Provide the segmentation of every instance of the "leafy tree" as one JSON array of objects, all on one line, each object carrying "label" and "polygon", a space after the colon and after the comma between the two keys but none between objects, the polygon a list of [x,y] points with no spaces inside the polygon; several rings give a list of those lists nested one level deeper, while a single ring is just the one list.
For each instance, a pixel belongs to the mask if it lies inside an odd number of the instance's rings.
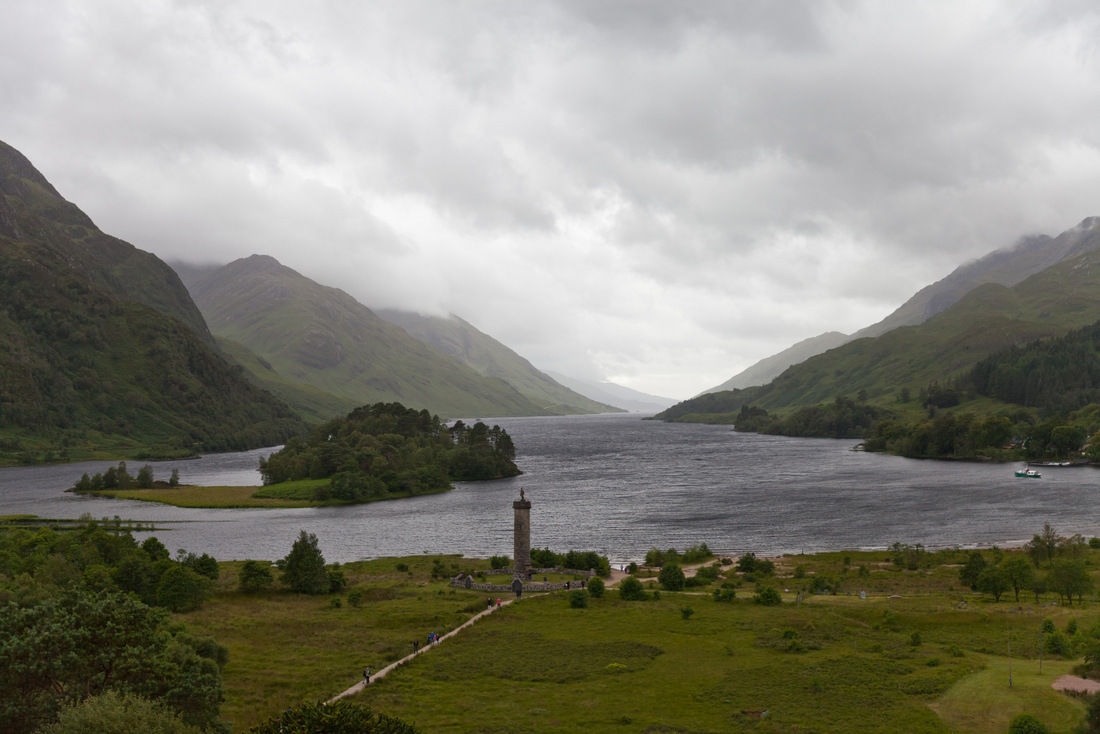
[{"label": "leafy tree", "polygon": [[1032,540],[1025,546],[1037,567],[1043,562],[1052,563],[1061,538],[1048,522],[1044,524],[1042,533],[1034,535]]},{"label": "leafy tree", "polygon": [[290,553],[277,564],[282,571],[281,582],[295,592],[313,595],[328,593],[330,586],[330,581],[323,556],[319,548],[316,535],[301,529],[299,537],[294,543]]},{"label": "leafy tree", "polygon": [[980,552],[974,551],[970,555],[966,563],[959,571],[959,581],[973,590],[978,590],[978,579],[986,567],[987,563]]},{"label": "leafy tree", "polygon": [[600,577],[593,577],[587,581],[587,588],[589,595],[595,598],[602,598],[605,592],[605,583]]},{"label": "leafy tree", "polygon": [[179,476],[179,471],[177,468],[173,468],[171,472],[169,481],[168,482],[169,487],[173,488],[178,487],[180,483]]},{"label": "leafy tree", "polygon": [[156,596],[157,605],[162,606],[174,612],[187,612],[192,611],[200,607],[207,597],[211,589],[211,583],[209,579],[195,572],[183,565],[177,564],[168,568],[164,573],[157,587]]},{"label": "leafy tree", "polygon": [[60,711],[57,722],[39,729],[37,734],[156,734],[201,734],[202,729],[184,724],[179,715],[162,703],[129,693],[118,693],[112,690],[108,690],[103,693],[67,705]]},{"label": "leafy tree", "polygon": [[585,589],[577,589],[570,592],[569,597],[569,603],[571,608],[587,608],[589,595]]},{"label": "leafy tree", "polygon": [[242,566],[239,575],[239,590],[245,593],[254,593],[267,588],[271,586],[274,580],[268,563],[251,560],[246,560]]},{"label": "leafy tree", "polygon": [[142,542],[141,547],[153,561],[166,560],[170,558],[170,553],[165,545],[159,541],[156,537],[152,536]]},{"label": "leafy tree", "polygon": [[154,475],[152,467],[150,465],[146,464],[139,469],[136,480],[136,486],[139,488],[148,489],[154,487]]},{"label": "leafy tree", "polygon": [[1029,560],[1018,555],[1015,555],[1002,563],[1001,567],[1005,574],[1009,584],[1015,593],[1015,601],[1019,603],[1019,595],[1021,590],[1029,589],[1034,580],[1034,567]]},{"label": "leafy tree", "polygon": [[983,593],[988,593],[994,597],[995,602],[999,602],[1001,595],[1011,587],[1009,580],[1001,567],[997,566],[987,566],[980,573],[976,583],[977,589]]},{"label": "leafy tree", "polygon": [[189,637],[168,627],[165,611],[147,607],[135,598],[124,594],[73,590],[26,609],[12,604],[0,609],[0,701],[0,721],[7,722],[9,732],[29,732],[53,720],[60,705],[114,689],[157,699],[181,715],[184,723],[205,728],[215,725],[222,696],[220,673],[216,661],[200,656]]},{"label": "leafy tree", "polygon": [[1074,595],[1081,601],[1084,594],[1092,590],[1093,586],[1093,581],[1082,561],[1059,561],[1053,563],[1048,580],[1049,588],[1067,601],[1071,606]]},{"label": "leafy tree", "polygon": [[368,706],[343,699],[328,703],[309,703],[290,708],[263,723],[249,729],[248,734],[418,734],[419,730],[399,719],[375,712]]},{"label": "leafy tree", "polygon": [[685,583],[685,576],[680,566],[674,563],[670,563],[661,568],[658,577],[659,584],[664,588],[670,591],[679,591],[683,590]]}]

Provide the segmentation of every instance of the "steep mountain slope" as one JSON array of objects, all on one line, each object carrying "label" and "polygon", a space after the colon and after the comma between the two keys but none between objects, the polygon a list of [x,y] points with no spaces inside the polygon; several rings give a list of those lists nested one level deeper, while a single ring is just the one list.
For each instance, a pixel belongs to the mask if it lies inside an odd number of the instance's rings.
[{"label": "steep mountain slope", "polygon": [[412,336],[434,346],[459,360],[483,376],[500,378],[535,403],[556,414],[577,414],[617,412],[618,408],[589,398],[563,385],[545,373],[538,370],[527,360],[504,345],[453,314],[446,318],[390,309],[381,309],[376,312],[382,319],[400,327]]},{"label": "steep mountain slope", "polygon": [[547,372],[557,381],[575,391],[591,398],[630,412],[655,413],[676,404],[677,400],[648,394],[610,382],[599,382],[570,377],[556,372]]},{"label": "steep mountain slope", "polygon": [[934,383],[947,384],[960,372],[996,350],[1086,326],[1100,319],[1100,250],[1093,249],[1059,263],[1011,287],[990,283],[974,289],[957,303],[921,325],[900,327],[875,338],[859,339],[795,365],[767,385],[744,390],[710,394],[674,407],[657,417],[672,418],[695,412],[731,412],[750,402],[769,410],[820,403],[841,395],[852,396],[864,389],[870,402],[888,403],[903,387],[915,391]]},{"label": "steep mountain slope", "polygon": [[260,356],[283,381],[306,385],[361,404],[395,401],[447,417],[470,416],[544,415],[552,412],[532,402],[499,378],[483,377],[447,354],[407,334],[404,330],[383,320],[343,291],[320,285],[267,256],[253,255],[198,277],[187,283],[192,295],[215,335],[238,343]]},{"label": "steep mountain slope", "polygon": [[837,332],[831,332],[800,342],[784,351],[760,361],[707,393],[767,384],[790,366],[855,339],[879,336],[899,327],[921,324],[957,302],[976,287],[989,283],[1011,286],[1059,262],[1100,247],[1100,217],[1090,217],[1054,238],[1043,235],[1022,238],[1012,246],[994,251],[973,262],[962,265],[944,278],[922,289],[883,320],[842,339],[836,337]]},{"label": "steep mountain slope", "polygon": [[278,443],[306,428],[285,404],[257,388],[214,352],[212,336],[175,273],[154,256],[99,231],[77,207],[64,200],[28,160],[11,147],[0,143],[0,459],[20,455],[23,461],[77,457],[106,448],[114,454],[143,447],[157,454],[251,448]]},{"label": "steep mountain slope", "polygon": [[[101,232],[87,215],[62,197],[22,154],[0,141],[0,191],[7,203],[0,203],[0,235],[14,241],[33,241],[47,252],[58,257],[108,295],[145,304],[184,323],[206,344],[213,346],[214,341],[201,315],[174,270],[154,255]],[[2,207],[11,207],[6,214]]]},{"label": "steep mountain slope", "polygon": [[961,266],[944,278],[921,290],[886,318],[853,334],[852,339],[881,335],[899,326],[921,324],[955,303],[976,287],[988,283],[1012,286],[1062,261],[1100,247],[1100,217],[1090,217],[1054,238],[1044,235],[1025,237],[1011,247],[992,252],[975,261]]}]

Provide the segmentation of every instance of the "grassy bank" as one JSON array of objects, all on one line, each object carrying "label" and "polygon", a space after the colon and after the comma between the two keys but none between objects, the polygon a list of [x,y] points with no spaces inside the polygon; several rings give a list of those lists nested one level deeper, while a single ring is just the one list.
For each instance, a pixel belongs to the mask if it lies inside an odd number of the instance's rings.
[{"label": "grassy bank", "polygon": [[[328,479],[315,480],[303,480],[262,487],[245,486],[212,487],[182,486],[171,488],[113,490],[102,490],[91,494],[115,498],[154,502],[189,508],[291,508],[355,504],[363,503],[337,500],[316,501],[312,499],[314,488],[330,484]],[[435,492],[426,492],[394,494],[368,502],[396,499],[422,494],[442,492],[448,490],[442,489]]]},{"label": "grassy bank", "polygon": [[[1070,732],[1083,715],[1083,702],[1053,690],[1049,683],[1072,668],[1071,661],[1047,657],[1039,673],[1038,629],[1044,618],[1064,632],[1072,622],[1084,632],[1100,621],[1094,594],[1071,607],[1053,605],[1054,595],[1014,600],[1011,592],[999,602],[959,587],[958,569],[963,550],[925,555],[920,569],[906,570],[884,552],[849,552],[777,558],[778,578],[764,579],[784,592],[781,606],[763,606],[752,602],[754,584],[727,564],[715,584],[642,602],[622,602],[614,589],[582,609],[571,608],[566,593],[529,595],[370,686],[359,699],[432,732],[658,731],[1003,732],[1014,714],[1031,712],[1057,732]],[[178,617],[195,632],[214,637],[230,649],[223,713],[239,731],[299,701],[329,698],[358,681],[365,665],[377,669],[405,655],[429,632],[446,633],[485,607],[486,594],[448,587],[445,578],[461,570],[490,573],[487,561],[448,557],[412,557],[345,564],[349,587],[340,595],[309,597],[274,591],[249,597],[236,591],[238,563],[223,564],[215,596],[201,611]],[[843,579],[839,595],[798,595],[816,576]],[[733,602],[715,602],[712,591],[722,582],[741,585]],[[1100,561],[1099,551],[1088,551],[1090,568]],[[1013,687],[1007,687],[1010,643]]]}]

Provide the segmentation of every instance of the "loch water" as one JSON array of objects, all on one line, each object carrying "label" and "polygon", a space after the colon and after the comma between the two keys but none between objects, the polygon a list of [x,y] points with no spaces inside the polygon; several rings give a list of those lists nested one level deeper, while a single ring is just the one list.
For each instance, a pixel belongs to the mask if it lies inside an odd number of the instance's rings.
[{"label": "loch water", "polygon": [[[47,518],[114,517],[158,524],[157,536],[170,548],[210,553],[220,560],[285,557],[300,529],[317,534],[327,561],[341,561],[416,554],[512,555],[513,503],[522,487],[531,503],[532,546],[596,551],[618,564],[642,559],[650,547],[681,549],[700,542],[725,555],[884,548],[896,542],[922,544],[926,547],[1016,545],[1027,541],[1048,521],[1060,534],[1100,535],[1100,471],[1093,468],[1044,468],[1042,479],[1016,479],[1011,464],[921,461],[854,451],[853,440],[803,439],[736,433],[728,427],[643,421],[636,413],[587,416],[485,419],[506,429],[517,447],[517,463],[525,474],[508,480],[456,484],[454,490],[440,494],[353,506],[291,509],[186,509],[151,503],[80,496],[62,491],[86,472],[103,471],[111,462],[0,469],[0,515],[33,514]],[[159,480],[178,467],[182,483],[208,486],[260,484],[257,461],[271,449],[152,464]]]}]

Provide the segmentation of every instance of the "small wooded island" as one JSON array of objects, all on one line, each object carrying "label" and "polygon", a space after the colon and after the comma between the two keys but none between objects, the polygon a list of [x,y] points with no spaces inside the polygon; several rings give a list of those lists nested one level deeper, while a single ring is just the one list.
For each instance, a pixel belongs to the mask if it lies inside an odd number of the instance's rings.
[{"label": "small wooded island", "polygon": [[450,427],[426,410],[417,411],[397,403],[380,403],[355,409],[346,417],[337,418],[314,428],[306,438],[293,438],[279,451],[259,461],[263,487],[175,488],[165,484],[149,489],[121,485],[117,480],[105,487],[101,477],[82,477],[72,491],[97,493],[119,498],[148,500],[195,507],[293,506],[356,503],[441,492],[452,488],[451,482],[498,479],[519,475],[513,442],[505,430],[479,421],[470,426],[460,420]]}]

